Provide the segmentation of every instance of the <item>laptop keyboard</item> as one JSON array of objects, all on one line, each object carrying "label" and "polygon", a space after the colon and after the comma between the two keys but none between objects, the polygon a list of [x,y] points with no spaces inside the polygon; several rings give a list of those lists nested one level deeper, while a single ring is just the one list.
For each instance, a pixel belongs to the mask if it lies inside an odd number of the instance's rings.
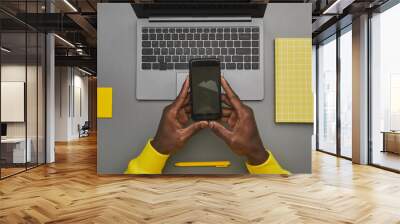
[{"label": "laptop keyboard", "polygon": [[142,27],[142,60],[141,69],[146,70],[184,70],[189,68],[188,62],[192,59],[199,58],[216,58],[220,60],[221,70],[258,70],[260,66],[260,60],[259,56],[260,52],[260,36],[259,27],[175,27],[171,28],[161,27]]}]

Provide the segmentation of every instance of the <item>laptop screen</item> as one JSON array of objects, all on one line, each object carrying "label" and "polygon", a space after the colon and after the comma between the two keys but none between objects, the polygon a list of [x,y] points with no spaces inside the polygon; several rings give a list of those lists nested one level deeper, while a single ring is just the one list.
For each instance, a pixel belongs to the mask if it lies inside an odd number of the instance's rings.
[{"label": "laptop screen", "polygon": [[264,16],[264,15],[268,0],[138,0],[132,4],[136,14],[139,18],[158,17],[257,17],[259,18]]}]

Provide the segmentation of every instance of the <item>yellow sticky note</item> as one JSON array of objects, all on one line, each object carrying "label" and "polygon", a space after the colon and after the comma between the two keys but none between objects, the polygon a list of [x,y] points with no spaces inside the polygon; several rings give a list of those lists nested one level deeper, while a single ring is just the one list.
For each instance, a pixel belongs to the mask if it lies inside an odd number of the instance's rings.
[{"label": "yellow sticky note", "polygon": [[314,115],[314,105],[312,87],[312,42],[311,38],[277,38],[275,41],[275,98],[276,96],[275,104],[275,120],[279,123],[312,123]]},{"label": "yellow sticky note", "polygon": [[100,87],[98,88],[97,89],[97,117],[100,118],[112,118],[112,88],[106,87]]}]

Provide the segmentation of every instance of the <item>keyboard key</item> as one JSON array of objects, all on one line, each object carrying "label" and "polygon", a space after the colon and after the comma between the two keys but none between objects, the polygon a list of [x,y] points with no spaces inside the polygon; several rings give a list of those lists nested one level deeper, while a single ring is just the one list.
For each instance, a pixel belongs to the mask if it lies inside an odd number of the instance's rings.
[{"label": "keyboard key", "polygon": [[159,63],[152,63],[152,69],[154,70],[158,70],[160,66],[159,67]]},{"label": "keyboard key", "polygon": [[233,47],[233,41],[226,41],[226,47]]},{"label": "keyboard key", "polygon": [[171,55],[175,55],[175,48],[168,48],[168,54]]},{"label": "keyboard key", "polygon": [[223,37],[224,40],[230,40],[231,39],[231,35],[229,33],[225,33]]},{"label": "keyboard key", "polygon": [[142,47],[151,47],[151,42],[149,41],[142,41]]},{"label": "keyboard key", "polygon": [[228,54],[230,55],[234,55],[235,53],[235,48],[228,48]]},{"label": "keyboard key", "polygon": [[185,40],[186,35],[184,34],[179,34],[179,40]]},{"label": "keyboard key", "polygon": [[234,47],[238,48],[238,47],[242,46],[241,45],[240,41],[234,41]]},{"label": "keyboard key", "polygon": [[220,69],[223,70],[225,69],[225,65],[227,64],[224,63],[220,63]]},{"label": "keyboard key", "polygon": [[154,55],[160,55],[160,48],[154,48]]},{"label": "keyboard key", "polygon": [[199,50],[199,55],[205,55],[205,48],[199,48],[199,49],[198,52]]},{"label": "keyboard key", "polygon": [[227,48],[221,48],[221,55],[227,55]]},{"label": "keyboard key", "polygon": [[259,32],[259,27],[253,27],[252,30],[252,32]]},{"label": "keyboard key", "polygon": [[190,28],[189,32],[192,33],[196,33],[196,28]]},{"label": "keyboard key", "polygon": [[161,50],[161,54],[164,55],[168,55],[168,48],[162,48]]},{"label": "keyboard key", "polygon": [[203,32],[203,29],[201,28],[197,28],[197,33],[199,33]]},{"label": "keyboard key", "polygon": [[215,55],[219,55],[220,53],[220,48],[213,48],[213,54]]},{"label": "keyboard key", "polygon": [[223,33],[223,28],[217,28],[217,32],[221,33],[222,31]]},{"label": "keyboard key", "polygon": [[251,47],[251,41],[242,41],[242,47]]},{"label": "keyboard key", "polygon": [[236,28],[231,28],[231,32],[233,33],[238,31],[238,29]]},{"label": "keyboard key", "polygon": [[210,28],[204,28],[204,33],[209,33],[210,32]]},{"label": "keyboard key", "polygon": [[174,43],[173,41],[167,41],[167,46],[168,48],[173,47]]},{"label": "keyboard key", "polygon": [[196,33],[195,35],[194,33],[194,40],[200,40],[200,34]]},{"label": "keyboard key", "polygon": [[156,40],[156,34],[150,34],[149,37],[150,40]]},{"label": "keyboard key", "polygon": [[175,62],[179,62],[179,56],[172,56],[172,61]]},{"label": "keyboard key", "polygon": [[[251,48],[236,48],[236,54],[239,55],[250,55],[251,53]],[[255,49],[254,47],[253,50]]]},{"label": "keyboard key", "polygon": [[151,33],[155,33],[155,28],[149,28],[148,32]]},{"label": "keyboard key", "polygon": [[185,55],[190,55],[190,48],[184,48],[183,51]]},{"label": "keyboard key", "polygon": [[206,48],[206,55],[212,55],[212,48]]},{"label": "keyboard key", "polygon": [[259,55],[259,48],[252,48],[252,54],[255,55]]},{"label": "keyboard key", "polygon": [[209,40],[215,40],[215,34],[209,34]]},{"label": "keyboard key", "polygon": [[172,40],[178,40],[178,34],[172,34]]},{"label": "keyboard key", "polygon": [[186,39],[189,40],[193,40],[194,36],[193,38],[193,34],[190,33],[186,35]]},{"label": "keyboard key", "polygon": [[218,33],[217,35],[216,33],[216,40],[223,40],[224,35],[222,33]]},{"label": "keyboard key", "polygon": [[245,28],[245,32],[251,32],[251,28],[247,27]]},{"label": "keyboard key", "polygon": [[142,63],[142,69],[145,70],[150,70],[151,68],[151,63]]},{"label": "keyboard key", "polygon": [[232,33],[231,36],[231,40],[238,40],[238,34],[236,33]]},{"label": "keyboard key", "polygon": [[221,62],[225,61],[224,60],[224,56],[217,56],[218,60]]},{"label": "keyboard key", "polygon": [[183,28],[182,31],[183,29],[183,33],[188,33],[189,32],[189,28]]},{"label": "keyboard key", "polygon": [[191,48],[191,55],[197,55],[198,51],[198,49],[196,48]]},{"label": "keyboard key", "polygon": [[244,62],[251,62],[251,56],[246,55],[245,57],[244,55]]},{"label": "keyboard key", "polygon": [[159,41],[152,41],[152,47],[154,48],[159,47],[158,42]]},{"label": "keyboard key", "polygon": [[171,34],[164,34],[164,40],[171,40]]},{"label": "keyboard key", "polygon": [[209,32],[214,33],[216,33],[216,28],[211,28]]},{"label": "keyboard key", "polygon": [[169,28],[168,32],[169,30],[169,33],[174,33],[175,32],[175,28]]},{"label": "keyboard key", "polygon": [[208,34],[203,33],[202,35],[201,33],[201,40],[208,40]]},{"label": "keyboard key", "polygon": [[156,28],[155,31],[156,29],[156,33],[161,33],[161,28]]},{"label": "keyboard key", "polygon": [[165,62],[171,62],[171,56],[165,56]]},{"label": "keyboard key", "polygon": [[149,35],[147,34],[142,34],[142,40],[148,40],[149,39]]},{"label": "keyboard key", "polygon": [[244,63],[244,69],[246,70],[250,70],[251,68],[251,63]]},{"label": "keyboard key", "polygon": [[189,47],[196,47],[196,41],[189,41]]},{"label": "keyboard key", "polygon": [[232,62],[243,62],[243,56],[232,56]]},{"label": "keyboard key", "polygon": [[159,46],[162,47],[166,47],[166,41],[159,41]]},{"label": "keyboard key", "polygon": [[259,40],[259,33],[254,33],[251,35],[251,39],[254,40]]},{"label": "keyboard key", "polygon": [[231,56],[224,56],[224,62],[231,62]]},{"label": "keyboard key", "polygon": [[182,33],[182,28],[176,28],[175,31],[177,33]]},{"label": "keyboard key", "polygon": [[182,41],[182,47],[186,47],[185,48],[189,46],[189,42],[187,41]]},{"label": "keyboard key", "polygon": [[153,49],[151,48],[142,48],[142,55],[152,55],[153,53]]},{"label": "keyboard key", "polygon": [[169,70],[173,70],[174,68],[174,64],[172,63],[167,63],[167,69]]},{"label": "keyboard key", "polygon": [[197,47],[199,48],[203,47],[203,41],[197,41],[196,44]]},{"label": "keyboard key", "polygon": [[204,41],[204,47],[210,47],[211,46],[211,42],[209,41]]},{"label": "keyboard key", "polygon": [[187,62],[187,56],[180,56],[180,62]]},{"label": "keyboard key", "polygon": [[180,41],[174,41],[174,47],[177,48],[181,47],[182,46],[182,42]]},{"label": "keyboard key", "polygon": [[252,56],[252,62],[259,62],[259,56]]},{"label": "keyboard key", "polygon": [[259,42],[257,41],[252,41],[252,47],[259,47]]},{"label": "keyboard key", "polygon": [[259,69],[259,63],[252,63],[252,69],[255,70]]},{"label": "keyboard key", "polygon": [[223,32],[227,33],[225,32],[230,32],[230,28],[225,28],[224,27]]},{"label": "keyboard key", "polygon": [[240,27],[239,29],[238,27],[238,32],[244,32],[244,28]]},{"label": "keyboard key", "polygon": [[214,48],[218,47],[219,43],[218,41],[212,41],[211,46]]},{"label": "keyboard key", "polygon": [[226,69],[230,70],[235,69],[236,69],[236,64],[234,63],[226,63]]},{"label": "keyboard key", "polygon": [[163,34],[157,34],[157,40],[163,40]]},{"label": "keyboard key", "polygon": [[188,63],[175,63],[175,69],[181,70],[184,69],[188,69]]},{"label": "keyboard key", "polygon": [[237,62],[236,67],[238,70],[242,70],[243,68],[243,63],[238,63]]},{"label": "keyboard key", "polygon": [[251,39],[250,34],[246,33],[243,33],[239,34],[239,39],[242,40],[250,40]]},{"label": "keyboard key", "polygon": [[181,48],[176,48],[176,55],[182,55],[183,53],[183,49]]},{"label": "keyboard key", "polygon": [[142,33],[148,33],[149,29],[148,31],[148,28],[142,28]]},{"label": "keyboard key", "polygon": [[162,33],[168,33],[168,28],[162,28]]},{"label": "keyboard key", "polygon": [[164,62],[165,61],[164,58],[165,60],[164,56],[158,56],[157,58],[157,62]]}]

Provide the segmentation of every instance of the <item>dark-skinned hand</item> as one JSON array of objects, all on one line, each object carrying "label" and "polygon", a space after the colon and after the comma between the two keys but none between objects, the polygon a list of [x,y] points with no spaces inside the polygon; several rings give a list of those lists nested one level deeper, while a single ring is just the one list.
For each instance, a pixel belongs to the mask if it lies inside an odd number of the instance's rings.
[{"label": "dark-skinned hand", "polygon": [[228,108],[223,108],[223,115],[221,121],[226,124],[226,127],[219,122],[215,121],[210,122],[209,126],[216,135],[223,139],[232,150],[232,151],[241,156],[245,156],[247,158],[247,162],[252,165],[258,165],[263,163],[267,160],[269,155],[264,146],[259,134],[254,115],[253,110],[249,107],[241,102],[239,98],[232,89],[228,83],[224,78],[221,78],[221,84],[226,94],[222,96],[222,101],[230,107]]},{"label": "dark-skinned hand", "polygon": [[151,142],[151,144],[156,150],[162,154],[171,154],[182,148],[189,138],[202,129],[208,127],[208,121],[203,121],[195,122],[190,124],[189,120],[191,108],[189,104],[189,98],[188,94],[189,88],[189,84],[188,79],[186,79],[179,94],[173,103],[165,107],[161,118],[157,132],[154,138]]}]

